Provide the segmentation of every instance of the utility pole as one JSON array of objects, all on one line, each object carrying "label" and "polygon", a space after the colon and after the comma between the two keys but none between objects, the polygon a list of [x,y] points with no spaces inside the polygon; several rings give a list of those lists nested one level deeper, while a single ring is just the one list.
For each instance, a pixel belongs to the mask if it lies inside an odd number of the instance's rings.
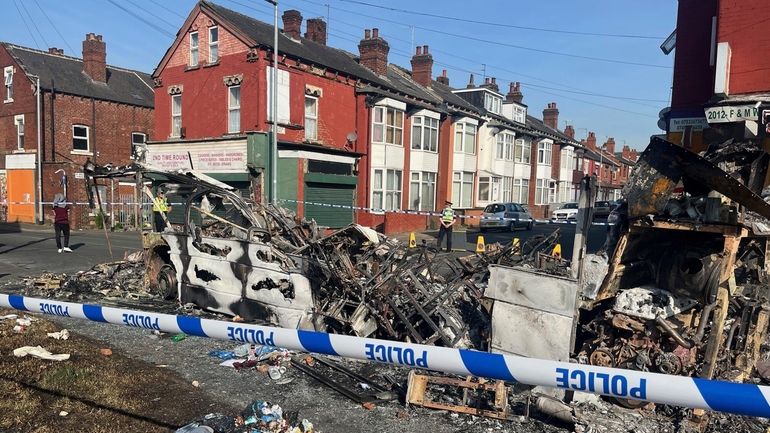
[{"label": "utility pole", "polygon": [[277,133],[278,119],[278,110],[277,93],[278,85],[277,81],[278,61],[278,4],[277,0],[264,0],[274,6],[274,23],[273,58],[273,64],[271,90],[271,109],[272,119],[271,130],[270,173],[271,180],[270,197],[270,202],[275,205],[278,201],[277,187],[278,143]]}]

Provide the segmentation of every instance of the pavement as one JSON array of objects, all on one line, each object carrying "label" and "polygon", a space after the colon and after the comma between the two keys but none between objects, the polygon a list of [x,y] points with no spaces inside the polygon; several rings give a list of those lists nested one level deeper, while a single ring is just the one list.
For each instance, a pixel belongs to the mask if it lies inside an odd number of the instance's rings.
[{"label": "pavement", "polygon": [[12,223],[0,223],[0,283],[7,283],[26,275],[35,275],[45,272],[70,273],[90,269],[94,264],[123,259],[126,252],[131,252],[141,249],[140,232],[113,232],[109,233],[113,254],[111,258],[103,230],[93,230],[71,231],[70,244],[73,253],[57,253],[53,227],[46,226]]}]

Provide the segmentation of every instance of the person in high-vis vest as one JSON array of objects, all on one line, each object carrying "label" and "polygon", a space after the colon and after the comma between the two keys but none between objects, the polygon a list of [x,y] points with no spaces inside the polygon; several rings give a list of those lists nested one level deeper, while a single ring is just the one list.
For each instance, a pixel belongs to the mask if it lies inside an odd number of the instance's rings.
[{"label": "person in high-vis vest", "polygon": [[441,249],[442,242],[445,235],[447,236],[447,252],[451,252],[452,248],[452,239],[453,225],[455,224],[456,218],[455,212],[452,208],[452,202],[448,201],[445,201],[445,207],[441,213],[440,219],[440,223],[437,246],[437,249]]},{"label": "person in high-vis vest", "polygon": [[168,204],[165,194],[165,191],[160,187],[156,196],[153,200],[153,205],[154,227],[156,232],[163,232],[166,227],[166,221],[164,216],[171,212],[171,208]]}]

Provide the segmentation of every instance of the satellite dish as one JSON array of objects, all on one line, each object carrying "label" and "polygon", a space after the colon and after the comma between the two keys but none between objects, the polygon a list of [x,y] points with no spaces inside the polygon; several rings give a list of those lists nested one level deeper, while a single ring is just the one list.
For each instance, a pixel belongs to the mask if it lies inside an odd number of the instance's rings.
[{"label": "satellite dish", "polygon": [[358,137],[356,133],[355,132],[351,132],[347,134],[346,138],[349,142],[353,142],[357,140]]}]

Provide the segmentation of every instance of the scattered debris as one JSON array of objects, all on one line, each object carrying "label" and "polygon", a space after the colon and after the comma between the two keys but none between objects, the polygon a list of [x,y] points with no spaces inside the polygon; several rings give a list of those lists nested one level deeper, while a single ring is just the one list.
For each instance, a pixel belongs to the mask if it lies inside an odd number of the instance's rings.
[{"label": "scattered debris", "polygon": [[233,416],[216,413],[209,414],[176,430],[176,433],[202,433],[206,432],[227,433],[312,433],[314,428],[312,423],[306,419],[299,420],[299,412],[284,412],[280,406],[260,400],[256,400],[237,416]]},{"label": "scattered debris", "polygon": [[[399,396],[388,388],[377,383],[345,367],[342,363],[329,358],[309,355],[301,359],[291,359],[291,365],[321,383],[357,403],[362,404],[395,399]],[[308,358],[312,358],[312,362],[308,362]]]},{"label": "scattered debris", "polygon": [[46,360],[57,361],[62,361],[70,359],[70,354],[53,354],[47,350],[40,346],[24,346],[13,350],[13,355],[17,357],[24,357],[28,355],[37,358]]},{"label": "scattered debris", "polygon": [[424,375],[412,370],[409,374],[406,401],[407,405],[420,406],[440,410],[444,410],[476,416],[481,416],[504,420],[512,420],[513,416],[510,411],[508,398],[510,393],[510,388],[502,381],[490,382],[484,379],[474,378],[470,376],[464,379],[458,379],[453,377]]},{"label": "scattered debris", "polygon": [[61,329],[63,330],[57,332],[47,333],[47,337],[52,338],[59,340],[68,340],[70,335],[68,330],[66,329]]},{"label": "scattered debris", "polygon": [[112,356],[113,352],[110,348],[103,348],[101,349],[100,350],[100,354],[107,357]]}]

